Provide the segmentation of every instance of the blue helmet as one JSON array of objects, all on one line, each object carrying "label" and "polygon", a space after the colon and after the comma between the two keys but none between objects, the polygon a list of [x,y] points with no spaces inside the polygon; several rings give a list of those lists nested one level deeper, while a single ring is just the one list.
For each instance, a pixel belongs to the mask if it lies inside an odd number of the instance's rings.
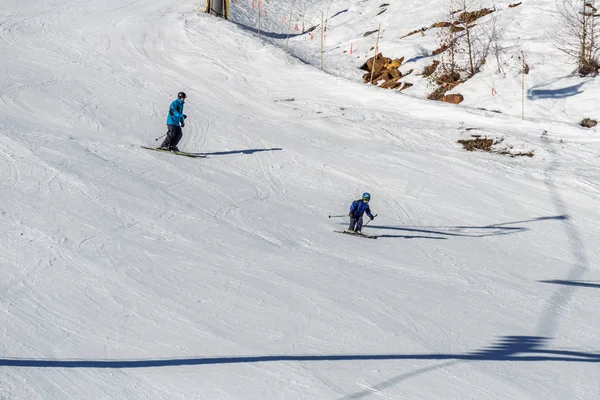
[{"label": "blue helmet", "polygon": [[366,193],[363,193],[362,198],[364,200],[368,200],[366,201],[370,200],[371,196],[368,192],[364,192]]}]

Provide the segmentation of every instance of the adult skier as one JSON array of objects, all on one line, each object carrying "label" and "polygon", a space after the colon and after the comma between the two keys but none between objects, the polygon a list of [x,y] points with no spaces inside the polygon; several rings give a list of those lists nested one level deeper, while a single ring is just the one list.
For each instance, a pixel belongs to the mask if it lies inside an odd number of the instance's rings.
[{"label": "adult skier", "polygon": [[182,137],[182,129],[185,125],[184,120],[188,117],[183,112],[184,105],[186,98],[186,94],[183,92],[179,92],[176,100],[173,101],[170,106],[166,122],[168,130],[167,131],[166,137],[160,147],[161,149],[173,151],[179,151],[177,146]]},{"label": "adult skier", "polygon": [[365,212],[372,221],[375,217],[372,213],[368,204],[372,196],[368,192],[364,192],[361,199],[353,201],[350,207],[350,213],[348,214],[350,218],[350,223],[347,232],[361,234],[363,223],[363,215]]}]

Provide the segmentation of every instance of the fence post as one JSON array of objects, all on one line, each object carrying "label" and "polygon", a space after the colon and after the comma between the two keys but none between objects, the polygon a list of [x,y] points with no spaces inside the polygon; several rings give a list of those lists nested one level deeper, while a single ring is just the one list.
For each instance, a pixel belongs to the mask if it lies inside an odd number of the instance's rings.
[{"label": "fence post", "polygon": [[258,37],[260,38],[261,20],[261,0],[259,0],[257,1],[258,19]]},{"label": "fence post", "polygon": [[323,51],[324,43],[323,45],[324,37],[324,31],[323,16],[323,12],[321,12],[321,70],[323,70]]},{"label": "fence post", "polygon": [[292,4],[291,5],[289,22],[285,48],[287,52],[291,26],[293,14],[293,11],[295,0],[292,0]]},{"label": "fence post", "polygon": [[521,63],[522,71],[522,120],[524,120],[525,99],[525,57],[523,52],[521,52],[521,57],[522,65]]},{"label": "fence post", "polygon": [[373,60],[372,71],[371,75],[370,84],[372,84],[373,80],[373,76],[374,74],[377,56],[378,48],[378,43],[380,35],[380,30],[381,24],[379,24],[378,27],[378,31],[375,49],[375,55]]}]

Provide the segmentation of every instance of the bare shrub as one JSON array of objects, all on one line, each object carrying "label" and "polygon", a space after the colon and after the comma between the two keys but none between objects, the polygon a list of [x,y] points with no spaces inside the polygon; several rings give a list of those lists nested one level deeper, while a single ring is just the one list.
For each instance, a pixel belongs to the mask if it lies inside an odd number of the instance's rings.
[{"label": "bare shrub", "polygon": [[558,28],[554,36],[555,45],[557,49],[568,55],[577,66],[575,72],[581,76],[593,75],[597,75],[600,68],[598,57],[598,53],[600,49],[600,21],[598,11],[596,7],[598,0],[562,0],[557,2],[559,14],[559,21]]}]

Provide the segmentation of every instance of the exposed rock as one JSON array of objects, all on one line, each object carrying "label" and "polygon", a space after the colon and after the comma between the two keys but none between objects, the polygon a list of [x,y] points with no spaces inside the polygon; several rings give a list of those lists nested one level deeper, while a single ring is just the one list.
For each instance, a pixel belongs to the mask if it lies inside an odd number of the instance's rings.
[{"label": "exposed rock", "polygon": [[455,71],[456,72],[443,74],[435,77],[435,82],[438,86],[428,97],[428,99],[433,100],[441,100],[445,93],[451,90],[459,84],[463,82],[459,72]]},{"label": "exposed rock", "polygon": [[471,12],[465,11],[460,14],[459,13],[458,20],[462,23],[467,24],[467,25],[472,23],[478,19],[489,14],[494,12],[494,11],[490,9],[485,8],[478,11],[473,11]]},{"label": "exposed rock", "polygon": [[464,97],[460,94],[448,94],[440,98],[441,101],[453,104],[457,104],[461,103],[464,99]]},{"label": "exposed rock", "polygon": [[458,143],[462,144],[464,149],[468,151],[474,151],[478,150],[514,157],[520,156],[533,157],[534,153],[533,151],[515,152],[512,145],[506,146],[503,148],[499,148],[499,146],[504,140],[504,138],[498,138],[494,140],[486,137],[483,138],[479,135],[472,135],[473,139],[466,139],[458,140]]},{"label": "exposed rock", "polygon": [[426,77],[432,75],[435,71],[437,68],[439,64],[439,60],[434,60],[432,64],[424,68],[422,75]]},{"label": "exposed rock", "polygon": [[522,4],[522,2],[517,3],[511,4],[507,7],[512,8],[516,7]]},{"label": "exposed rock", "polygon": [[439,48],[433,51],[432,54],[433,55],[437,55],[443,52],[449,48],[451,46],[447,45],[444,45]]},{"label": "exposed rock", "polygon": [[371,83],[377,85],[382,81],[381,88],[396,88],[401,86],[401,82],[398,82],[403,76],[399,69],[404,60],[404,56],[398,59],[393,59],[377,54],[377,56],[369,59],[359,68],[367,72],[363,76],[364,83]]},{"label": "exposed rock", "polygon": [[589,118],[584,118],[580,124],[580,125],[587,128],[591,128],[597,125],[597,121],[593,120]]},{"label": "exposed rock", "polygon": [[462,27],[459,22],[456,22],[450,25],[450,31],[454,33],[463,31],[466,29]]},{"label": "exposed rock", "polygon": [[389,75],[391,79],[400,79],[402,76],[401,72],[396,68],[394,69],[389,69],[388,71],[388,75]]},{"label": "exposed rock", "polygon": [[398,69],[401,65],[404,60],[404,57],[400,57],[402,58],[392,60],[391,62],[387,64],[384,68],[389,69]]},{"label": "exposed rock", "polygon": [[437,87],[432,93],[428,95],[428,99],[431,100],[440,100],[446,92],[447,92],[457,86],[459,82],[453,82],[455,83],[444,84]]},{"label": "exposed rock", "polygon": [[383,84],[379,86],[381,87],[379,88],[390,89],[391,89],[399,87],[401,83],[397,81],[399,80],[397,79],[392,79],[390,80],[385,80]]},{"label": "exposed rock", "polygon": [[383,57],[380,52],[376,57],[371,57],[359,68],[368,72],[372,72],[376,75],[380,73],[385,67],[387,65],[393,61],[389,58]]},{"label": "exposed rock", "polygon": [[423,27],[423,28],[412,31],[405,35],[406,36],[400,37],[402,38],[410,36],[420,32],[423,36],[424,34],[424,32],[427,31],[428,28],[427,27]]},{"label": "exposed rock", "polygon": [[490,152],[492,150],[492,146],[495,144],[493,139],[485,138],[476,138],[472,139],[468,139],[458,140],[458,143],[462,144],[464,149],[468,151],[482,150]]},{"label": "exposed rock", "polygon": [[454,73],[449,73],[441,75],[437,77],[436,81],[439,85],[444,86],[461,83],[460,82],[460,73],[456,71],[452,72]]},{"label": "exposed rock", "polygon": [[597,61],[593,61],[591,62],[586,62],[580,65],[579,66],[577,71],[581,77],[590,75],[595,76],[597,75],[599,70],[600,70],[600,66]]},{"label": "exposed rock", "polygon": [[438,22],[431,25],[430,28],[443,28],[448,27],[452,24],[448,22]]}]

